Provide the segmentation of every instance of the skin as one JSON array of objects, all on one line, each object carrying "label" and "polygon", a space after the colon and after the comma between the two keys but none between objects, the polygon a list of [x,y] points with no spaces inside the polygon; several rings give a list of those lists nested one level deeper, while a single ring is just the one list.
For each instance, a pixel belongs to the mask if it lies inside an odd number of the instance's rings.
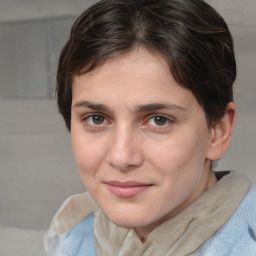
[{"label": "skin", "polygon": [[[99,206],[112,222],[122,227],[134,228],[143,242],[149,233],[159,225],[180,212],[190,204],[207,189],[216,184],[216,179],[210,167],[210,161],[218,158],[225,150],[229,142],[232,131],[234,112],[234,105],[230,107],[222,122],[209,130],[204,111],[190,91],[180,86],[174,79],[165,60],[160,55],[152,53],[144,49],[136,49],[129,53],[118,56],[105,62],[94,70],[85,74],[74,76],[72,91],[71,138],[74,154],[82,181]],[[113,181],[124,182],[136,182],[142,184],[145,189],[133,196],[126,195],[125,188],[120,188],[126,196],[117,196],[111,189]]]}]

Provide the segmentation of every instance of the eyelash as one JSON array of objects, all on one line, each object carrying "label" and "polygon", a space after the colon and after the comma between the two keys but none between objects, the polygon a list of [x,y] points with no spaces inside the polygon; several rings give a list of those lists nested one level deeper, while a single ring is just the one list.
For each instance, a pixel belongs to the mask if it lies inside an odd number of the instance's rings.
[{"label": "eyelash", "polygon": [[[149,123],[149,121],[152,120],[155,122],[155,124],[154,124],[149,125],[157,128],[157,129],[161,129],[165,128],[171,123],[173,123],[173,120],[169,117],[164,116],[166,115],[159,114],[155,114],[150,116],[149,117],[146,122],[148,125]],[[156,118],[160,118],[164,119],[164,123],[161,125],[157,125],[156,122],[155,118],[156,120]]]},{"label": "eyelash", "polygon": [[[146,120],[143,124],[145,126],[149,125],[150,126],[158,129],[162,129],[166,128],[169,124],[175,122],[169,117],[164,116],[166,115],[160,114],[155,114],[148,116]],[[92,113],[82,117],[82,122],[85,122],[89,127],[98,128],[103,128],[105,125],[111,123],[107,121],[109,119],[102,114],[98,113]],[[102,119],[103,120],[102,123],[96,124],[93,120],[89,121],[90,118],[95,118],[93,117],[98,117]],[[156,118],[160,118],[164,119],[161,121],[164,121],[162,125],[157,125],[155,121]],[[156,124],[149,124],[149,123],[152,119],[155,123]]]},{"label": "eyelash", "polygon": [[[103,119],[103,122],[104,124],[107,119],[104,115],[97,113],[93,113],[91,114],[90,114],[83,116],[82,121],[87,123],[91,126],[102,126],[102,124],[91,124],[88,120],[90,119],[88,118],[99,117]],[[92,121],[93,123],[93,120]]]}]

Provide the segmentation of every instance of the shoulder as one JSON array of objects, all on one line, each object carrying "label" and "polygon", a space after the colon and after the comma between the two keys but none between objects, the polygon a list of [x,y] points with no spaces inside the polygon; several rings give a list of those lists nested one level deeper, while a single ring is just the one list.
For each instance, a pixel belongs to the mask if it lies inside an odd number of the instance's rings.
[{"label": "shoulder", "polygon": [[57,244],[55,244],[55,254],[53,255],[70,256],[81,256],[85,255],[96,256],[94,240],[94,214],[90,214],[82,220],[57,240]]},{"label": "shoulder", "polygon": [[53,218],[50,227],[47,232],[44,239],[45,247],[47,251],[49,246],[49,241],[57,240],[64,235],[72,231],[74,235],[80,230],[84,230],[79,227],[86,225],[91,224],[94,219],[90,216],[94,216],[94,214],[98,209],[98,208],[95,202],[88,192],[85,193],[73,195],[66,199],[57,212]]},{"label": "shoulder", "polygon": [[242,201],[237,209],[227,222],[208,240],[192,255],[217,255],[222,256],[235,255],[252,256],[256,255],[256,186],[252,185],[248,192]]}]

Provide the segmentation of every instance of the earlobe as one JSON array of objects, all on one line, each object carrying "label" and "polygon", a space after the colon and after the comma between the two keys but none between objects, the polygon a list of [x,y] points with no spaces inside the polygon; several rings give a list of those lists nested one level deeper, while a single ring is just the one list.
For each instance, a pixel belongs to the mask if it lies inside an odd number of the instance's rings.
[{"label": "earlobe", "polygon": [[224,154],[228,147],[230,143],[232,135],[235,122],[236,112],[236,106],[234,102],[231,102],[227,104],[227,109],[225,114],[223,117],[215,126],[211,128],[211,136],[209,145],[206,157],[209,160],[216,160],[222,157],[223,153]]}]

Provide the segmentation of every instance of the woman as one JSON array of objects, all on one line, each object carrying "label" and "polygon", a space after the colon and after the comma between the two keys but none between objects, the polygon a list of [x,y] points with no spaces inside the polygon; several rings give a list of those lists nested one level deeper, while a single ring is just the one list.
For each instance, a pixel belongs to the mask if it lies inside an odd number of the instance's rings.
[{"label": "woman", "polygon": [[71,134],[72,145],[81,179],[88,192],[70,197],[56,214],[46,237],[46,247],[56,255],[211,255],[256,255],[255,190],[246,178],[233,172],[214,173],[213,163],[220,158],[227,149],[231,139],[236,113],[232,87],[236,76],[236,68],[232,38],[226,23],[214,9],[201,0],[104,0],[98,2],[83,13],[73,25],[70,37],[60,56],[57,78],[57,93],[59,109]]}]

